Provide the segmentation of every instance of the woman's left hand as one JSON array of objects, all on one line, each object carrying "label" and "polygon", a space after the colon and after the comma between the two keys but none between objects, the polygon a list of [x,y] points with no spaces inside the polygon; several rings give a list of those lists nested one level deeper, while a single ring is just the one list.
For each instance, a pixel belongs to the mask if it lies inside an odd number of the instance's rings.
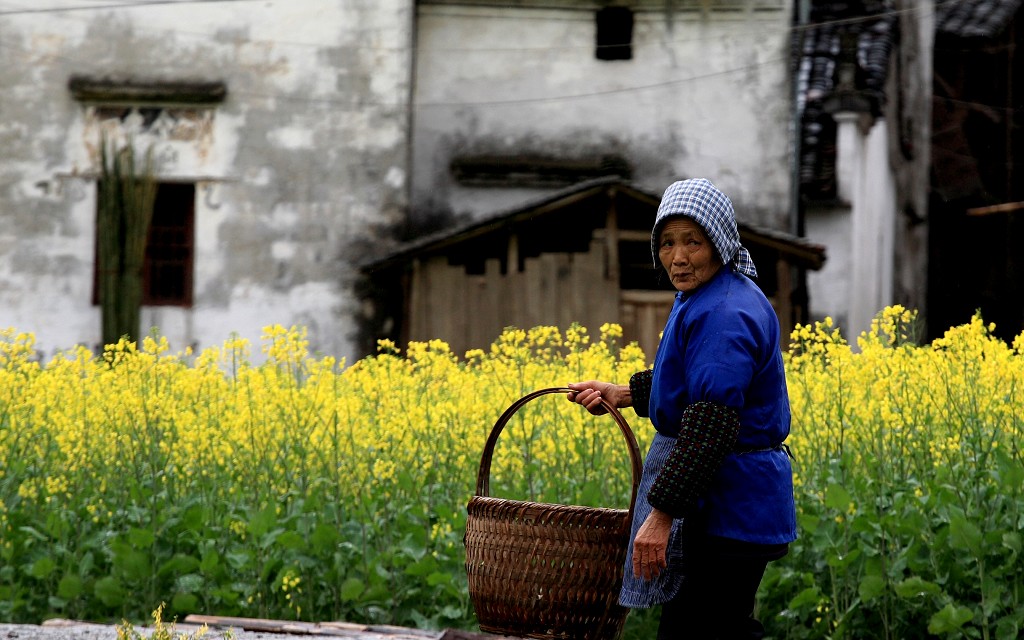
[{"label": "woman's left hand", "polygon": [[654,508],[639,529],[634,541],[632,561],[634,577],[641,577],[645,580],[650,580],[658,576],[662,570],[667,567],[667,550],[673,517]]}]

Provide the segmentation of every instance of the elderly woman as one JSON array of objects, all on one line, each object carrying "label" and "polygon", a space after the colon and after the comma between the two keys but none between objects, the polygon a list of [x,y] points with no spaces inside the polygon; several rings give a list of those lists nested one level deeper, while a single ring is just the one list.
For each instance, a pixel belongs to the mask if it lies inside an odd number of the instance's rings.
[{"label": "elderly woman", "polygon": [[652,253],[678,291],[651,370],[633,375],[627,386],[594,380],[571,384],[569,398],[596,414],[602,413],[599,397],[616,407],[634,407],[638,415],[649,417],[656,431],[646,459],[636,507],[620,604],[637,609],[662,604],[658,638],[762,638],[764,627],[753,617],[756,592],[768,562],[783,557],[797,534],[789,449],[783,444],[790,429],[790,410],[781,351],[780,325],[770,303],[752,280],[757,270],[739,238],[732,202],[707,179],[691,179],[672,184],[665,192],[652,231]]}]

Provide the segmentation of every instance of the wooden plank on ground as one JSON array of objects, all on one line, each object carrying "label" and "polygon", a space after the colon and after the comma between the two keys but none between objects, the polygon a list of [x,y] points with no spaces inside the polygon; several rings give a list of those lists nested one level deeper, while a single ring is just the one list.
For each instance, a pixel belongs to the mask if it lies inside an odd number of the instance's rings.
[{"label": "wooden plank on ground", "polygon": [[516,640],[518,639],[510,636],[498,635],[486,633],[471,632],[459,630],[446,629],[443,634],[438,640],[500,640],[504,639],[509,640]]},{"label": "wooden plank on ground", "polygon": [[329,622],[319,623],[296,621],[288,621],[226,616],[213,616],[192,614],[183,619],[186,624],[206,624],[212,627],[232,627],[252,632],[276,633],[296,635],[309,635],[339,637],[361,640],[422,640],[426,639],[439,640],[441,632],[414,629],[384,625],[367,625],[339,622]]}]

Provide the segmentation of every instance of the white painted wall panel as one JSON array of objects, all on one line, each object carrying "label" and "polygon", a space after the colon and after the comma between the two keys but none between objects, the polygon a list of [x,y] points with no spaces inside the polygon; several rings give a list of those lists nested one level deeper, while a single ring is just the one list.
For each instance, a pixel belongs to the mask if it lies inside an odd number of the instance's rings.
[{"label": "white painted wall panel", "polygon": [[786,76],[790,18],[788,10],[696,11],[636,10],[632,61],[602,61],[595,58],[595,14],[592,3],[579,3],[580,9],[513,8],[429,5],[420,7],[417,28],[413,211],[469,216],[483,214],[508,201],[500,190],[456,184],[448,170],[451,159],[464,155],[535,155],[565,158],[592,158],[614,153],[627,159],[637,183],[659,193],[675,178],[707,175],[732,197],[743,219],[787,229],[789,170],[788,160],[789,84]]}]

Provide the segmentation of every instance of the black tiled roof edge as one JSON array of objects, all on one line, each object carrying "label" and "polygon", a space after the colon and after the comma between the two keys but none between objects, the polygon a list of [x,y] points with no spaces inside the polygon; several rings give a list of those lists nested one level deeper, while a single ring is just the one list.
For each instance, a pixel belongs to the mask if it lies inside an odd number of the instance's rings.
[{"label": "black tiled roof edge", "polygon": [[936,7],[935,22],[937,33],[967,38],[979,37],[984,38],[992,38],[1000,35],[1021,7],[1022,0],[958,0],[938,3]]},{"label": "black tiled roof edge", "polygon": [[[835,126],[831,114],[839,105],[878,115],[886,102],[884,90],[898,25],[891,0],[863,0],[857,3],[846,0],[816,1],[812,6],[808,24],[795,31],[794,46],[797,68],[797,106],[800,116],[800,180],[802,193],[813,199],[829,199],[835,196]],[[849,77],[843,78],[844,67],[850,70]]]}]

